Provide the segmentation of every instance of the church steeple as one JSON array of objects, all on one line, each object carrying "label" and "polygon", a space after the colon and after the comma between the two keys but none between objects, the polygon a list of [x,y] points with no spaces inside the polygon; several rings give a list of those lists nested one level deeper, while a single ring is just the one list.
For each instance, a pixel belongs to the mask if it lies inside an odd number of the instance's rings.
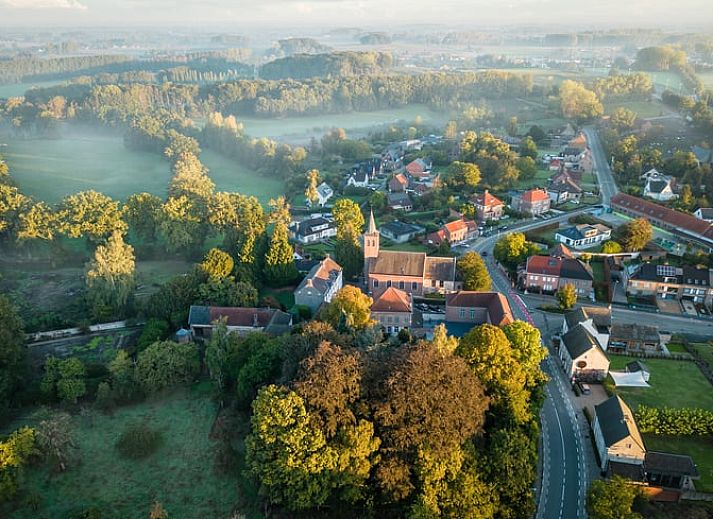
[{"label": "church steeple", "polygon": [[373,210],[370,210],[370,215],[368,228],[363,237],[363,246],[364,258],[368,260],[370,258],[375,258],[379,255],[380,238],[380,234],[376,226],[374,217]]}]

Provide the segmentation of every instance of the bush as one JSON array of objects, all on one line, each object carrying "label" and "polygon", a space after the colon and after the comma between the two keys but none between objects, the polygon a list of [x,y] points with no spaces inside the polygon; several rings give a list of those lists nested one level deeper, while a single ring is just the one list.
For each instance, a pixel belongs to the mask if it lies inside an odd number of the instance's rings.
[{"label": "bush", "polygon": [[683,436],[696,436],[713,434],[713,411],[697,408],[656,408],[640,405],[635,412],[636,421],[641,432],[660,435]]},{"label": "bush", "polygon": [[156,452],[160,447],[163,441],[163,437],[160,432],[151,428],[147,425],[143,423],[129,425],[120,436],[115,445],[120,454],[124,457],[132,459],[142,459],[147,457]]}]

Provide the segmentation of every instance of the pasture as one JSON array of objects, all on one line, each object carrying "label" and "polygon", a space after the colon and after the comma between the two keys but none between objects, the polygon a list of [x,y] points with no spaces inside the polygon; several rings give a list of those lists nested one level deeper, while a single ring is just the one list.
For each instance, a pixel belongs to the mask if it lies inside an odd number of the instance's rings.
[{"label": "pasture", "polygon": [[[215,468],[216,451],[219,443],[210,438],[217,407],[206,393],[207,385],[203,384],[151,399],[141,403],[118,408],[111,415],[92,411],[90,416],[73,416],[77,448],[75,461],[65,473],[54,473],[44,466],[28,469],[23,485],[27,495],[36,496],[36,511],[25,507],[5,515],[0,508],[0,515],[9,518],[33,517],[40,518],[73,517],[92,506],[100,509],[104,518],[147,518],[153,502],[159,500],[172,517],[230,517],[231,512],[240,501],[238,472],[225,474]],[[163,443],[159,450],[146,459],[132,460],[120,456],[114,444],[128,423],[145,422],[162,433]],[[13,426],[31,422],[31,418]]]},{"label": "pasture", "polygon": [[[83,190],[94,189],[117,199],[125,200],[131,194],[145,191],[162,197],[166,196],[171,175],[170,164],[158,154],[125,149],[121,136],[100,134],[79,133],[60,139],[8,139],[0,141],[7,144],[2,150],[10,168],[12,177],[23,193],[51,203],[57,202],[67,195]],[[231,191],[254,195],[264,202],[284,191],[279,180],[257,177],[254,172],[210,150],[205,150],[201,157],[216,185],[216,190]]]},{"label": "pasture", "polygon": [[62,80],[49,80],[47,81],[41,81],[5,84],[0,84],[0,98],[19,97],[24,96],[27,90],[35,87],[40,88],[50,87],[56,85],[66,82]]}]

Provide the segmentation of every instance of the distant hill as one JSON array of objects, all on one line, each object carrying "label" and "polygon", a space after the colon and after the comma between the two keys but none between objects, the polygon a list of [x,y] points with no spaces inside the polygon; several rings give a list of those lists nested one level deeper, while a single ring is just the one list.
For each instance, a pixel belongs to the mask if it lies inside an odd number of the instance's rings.
[{"label": "distant hill", "polygon": [[335,76],[340,77],[383,73],[392,67],[393,59],[391,53],[373,52],[332,52],[334,53],[312,55],[308,54],[301,54],[275,60],[262,66],[260,73],[262,79],[304,79],[316,77],[324,77]]}]

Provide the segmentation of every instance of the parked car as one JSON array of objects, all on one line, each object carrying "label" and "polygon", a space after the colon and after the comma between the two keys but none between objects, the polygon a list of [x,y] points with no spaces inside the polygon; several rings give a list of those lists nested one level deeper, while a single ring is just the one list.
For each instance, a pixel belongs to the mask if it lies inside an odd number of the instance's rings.
[{"label": "parked car", "polygon": [[584,383],[578,383],[581,394],[586,395],[590,395],[591,393],[591,388],[588,384]]}]

